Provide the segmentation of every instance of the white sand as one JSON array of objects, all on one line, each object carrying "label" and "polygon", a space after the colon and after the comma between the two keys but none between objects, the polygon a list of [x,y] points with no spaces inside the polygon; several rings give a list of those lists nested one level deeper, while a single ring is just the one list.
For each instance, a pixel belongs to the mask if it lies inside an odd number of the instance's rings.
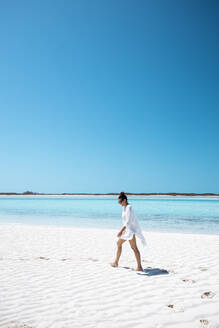
[{"label": "white sand", "polygon": [[[148,232],[144,232],[149,247],[145,249],[138,243],[142,255],[144,274],[139,274],[125,267],[135,267],[135,259],[127,241],[124,245],[119,268],[111,268],[108,263],[114,258],[117,231],[111,230],[84,229],[67,227],[31,226],[6,224],[0,226],[0,327],[15,328],[69,328],[85,327],[94,328],[117,328],[134,327],[155,328],[171,327],[176,328],[219,327],[219,235],[203,235]],[[206,292],[212,292],[205,298],[200,297]],[[163,270],[167,270],[169,274],[162,274]]]}]

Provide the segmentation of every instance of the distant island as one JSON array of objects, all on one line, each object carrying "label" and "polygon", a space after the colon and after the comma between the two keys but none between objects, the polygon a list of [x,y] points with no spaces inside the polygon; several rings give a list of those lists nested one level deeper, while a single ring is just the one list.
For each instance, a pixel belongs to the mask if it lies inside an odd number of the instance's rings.
[{"label": "distant island", "polygon": [[[60,195],[92,195],[97,196],[112,195],[119,195],[119,193],[61,193],[57,194],[49,193],[39,193],[30,191],[26,191],[22,193],[10,192],[0,192],[0,195],[55,195],[53,196]],[[127,195],[146,196],[219,196],[219,194],[211,193],[178,193],[174,192],[166,193],[136,193],[126,192]]]}]

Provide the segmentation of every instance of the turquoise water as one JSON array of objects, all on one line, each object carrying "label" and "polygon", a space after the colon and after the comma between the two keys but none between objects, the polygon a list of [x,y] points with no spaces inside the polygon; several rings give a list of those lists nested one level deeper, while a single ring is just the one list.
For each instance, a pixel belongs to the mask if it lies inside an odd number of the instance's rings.
[{"label": "turquoise water", "polygon": [[[28,197],[20,196],[18,197],[0,197],[0,223],[43,224],[48,225],[90,227],[109,228],[114,228],[119,229],[122,223],[121,218],[122,207],[118,203],[116,197],[84,197],[38,197]],[[129,203],[131,203],[142,228],[147,231],[158,231],[173,232],[219,234],[219,199],[211,199],[178,198],[148,198],[146,199],[129,197]]]}]

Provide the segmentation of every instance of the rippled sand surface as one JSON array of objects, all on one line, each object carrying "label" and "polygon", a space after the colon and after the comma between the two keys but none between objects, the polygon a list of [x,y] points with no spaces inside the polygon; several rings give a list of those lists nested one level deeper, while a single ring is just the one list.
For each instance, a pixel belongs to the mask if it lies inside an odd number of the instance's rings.
[{"label": "rippled sand surface", "polygon": [[5,224],[0,226],[0,327],[15,328],[77,328],[81,327],[96,328],[124,328],[128,327],[141,328],[193,328],[200,327],[219,328],[219,236],[213,235],[180,234],[172,233],[144,232],[148,245],[145,249],[138,243],[141,253],[144,272],[139,273],[132,270],[136,266],[134,256],[127,241],[124,245],[119,268],[112,268],[108,263],[114,259],[116,248],[116,235],[117,231],[105,229],[87,229],[68,227],[34,226]]}]

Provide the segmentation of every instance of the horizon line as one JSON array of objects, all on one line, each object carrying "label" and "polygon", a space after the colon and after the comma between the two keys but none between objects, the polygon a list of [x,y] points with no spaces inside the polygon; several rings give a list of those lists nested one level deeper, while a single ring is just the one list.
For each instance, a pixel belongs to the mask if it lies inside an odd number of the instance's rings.
[{"label": "horizon line", "polygon": [[[22,193],[12,192],[0,192],[0,195],[119,195],[120,193],[121,192],[102,193],[43,193],[28,191]],[[125,194],[130,195],[143,195],[147,196],[156,195],[168,195],[175,196],[179,195],[184,196],[219,196],[219,194],[215,193],[180,193],[176,192],[160,193],[139,193],[125,192]]]}]

